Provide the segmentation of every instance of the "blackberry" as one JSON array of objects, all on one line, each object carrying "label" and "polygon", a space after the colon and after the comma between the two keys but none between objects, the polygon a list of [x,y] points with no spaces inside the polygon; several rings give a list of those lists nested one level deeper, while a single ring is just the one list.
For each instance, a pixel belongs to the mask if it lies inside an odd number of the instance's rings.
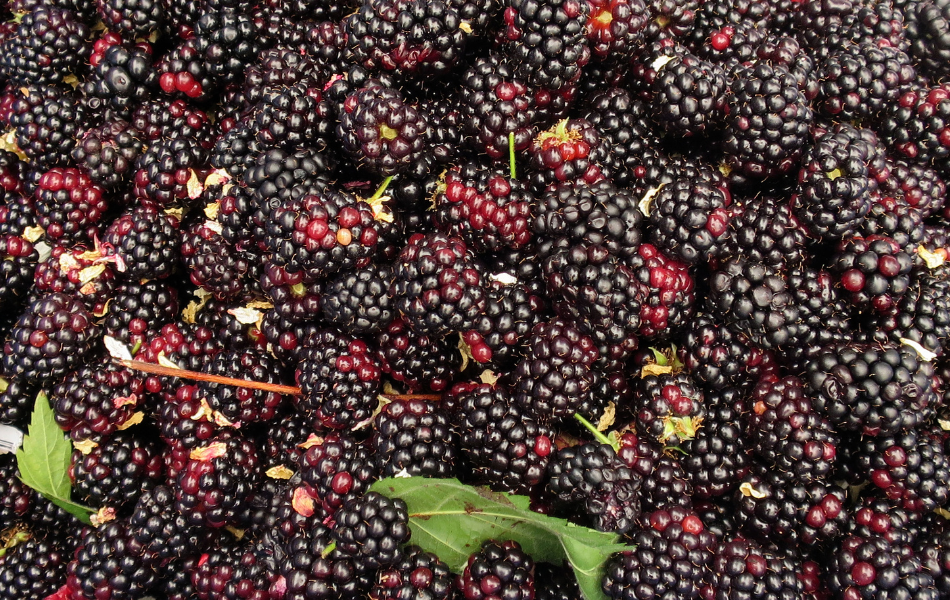
[{"label": "blackberry", "polygon": [[428,116],[416,107],[406,102],[401,93],[374,81],[348,95],[342,105],[337,128],[337,135],[343,148],[354,162],[372,172],[384,176],[389,176],[408,171],[414,163],[422,159],[426,151],[425,134],[430,125]]},{"label": "blackberry", "polygon": [[375,492],[369,492],[361,497],[350,500],[335,513],[332,534],[337,550],[342,554],[352,558],[358,569],[374,570],[396,564],[402,560],[404,556],[402,545],[410,539],[406,503],[399,499],[390,499]]},{"label": "blackberry", "polygon": [[464,53],[470,25],[461,15],[454,1],[425,2],[421,0],[382,0],[371,2],[363,2],[358,10],[343,21],[348,49],[357,63],[372,71],[379,70],[395,71],[407,75],[447,74]]},{"label": "blackberry", "polygon": [[34,294],[63,293],[78,297],[93,315],[98,317],[106,310],[115,286],[115,272],[111,265],[102,261],[103,255],[101,245],[98,249],[91,249],[85,244],[77,243],[68,247],[64,245],[57,245],[52,248],[46,261],[36,265],[34,276]]},{"label": "blackberry", "polygon": [[180,471],[188,461],[190,451],[206,443],[218,433],[219,427],[206,404],[201,402],[195,385],[184,385],[164,394],[163,403],[153,412],[163,440],[170,446],[170,460],[178,461],[175,468],[168,471]]},{"label": "blackberry", "polygon": [[322,285],[303,271],[289,273],[286,268],[270,263],[264,265],[260,281],[262,291],[268,296],[274,305],[274,310],[281,318],[294,323],[301,323],[312,319],[319,315],[322,301]]},{"label": "blackberry", "polygon": [[73,11],[50,7],[37,7],[21,19],[14,35],[4,41],[2,51],[3,59],[0,63],[0,71],[6,80],[17,86],[33,84],[50,84],[62,82],[67,75],[80,75],[82,66],[91,52],[90,32],[87,26],[79,20]]},{"label": "blackberry", "polygon": [[438,192],[434,201],[437,211],[434,216],[436,226],[446,235],[459,237],[476,252],[493,252],[507,248],[518,249],[527,245],[532,237],[529,225],[532,196],[521,182],[513,178],[505,171],[474,162],[468,162],[459,166],[450,168],[439,183]]},{"label": "blackberry", "polygon": [[180,233],[178,227],[178,220],[155,207],[140,205],[125,212],[114,221],[105,232],[102,242],[109,245],[108,253],[115,257],[117,271],[127,280],[160,279],[168,277],[177,269],[180,258]]},{"label": "blackberry", "polygon": [[120,431],[86,453],[74,449],[70,471],[70,476],[76,493],[87,505],[94,506],[108,505],[120,511],[128,507],[137,497],[165,479],[163,461],[157,444],[142,436]]},{"label": "blackberry", "polygon": [[848,304],[834,284],[834,278],[830,272],[803,267],[790,270],[787,277],[789,287],[795,297],[795,302],[798,307],[800,320],[797,340],[792,345],[785,347],[782,358],[789,373],[802,374],[807,363],[817,355],[821,349],[831,344],[848,341],[851,328]]},{"label": "blackberry", "polygon": [[149,144],[135,161],[134,188],[135,197],[146,203],[164,207],[188,203],[194,200],[194,192],[189,189],[188,182],[198,178],[197,171],[207,168],[207,152],[196,139],[184,137],[169,139],[162,139]]},{"label": "blackberry", "polygon": [[806,549],[818,543],[836,539],[845,531],[849,516],[845,506],[847,499],[845,490],[833,484],[820,481],[807,482],[785,480],[784,474],[770,472],[768,467],[756,466],[742,481],[736,494],[737,518],[740,527],[763,543],[774,541],[787,544],[792,547]]},{"label": "blackberry", "polygon": [[314,422],[333,429],[349,429],[372,416],[378,402],[381,371],[379,364],[364,342],[330,330],[324,330],[312,337],[300,353],[295,376],[297,384],[301,387],[301,395],[293,396],[297,409],[311,416]]},{"label": "blackberry", "polygon": [[749,410],[745,415],[748,441],[753,453],[768,466],[775,469],[783,475],[799,481],[808,482],[830,476],[836,463],[840,440],[830,423],[816,412],[801,380],[793,376],[781,378],[771,375],[762,378],[755,386],[748,401]]},{"label": "blackberry", "polygon": [[212,167],[223,171],[233,178],[239,178],[245,170],[253,166],[257,158],[263,152],[263,146],[259,141],[248,119],[242,119],[216,140],[208,161]]},{"label": "blackberry", "polygon": [[803,585],[796,575],[801,567],[795,561],[763,548],[753,541],[738,537],[731,537],[722,541],[714,557],[710,562],[700,593],[701,597],[710,600],[727,600],[739,596],[754,599],[788,598],[800,597],[803,592]]},{"label": "blackberry", "polygon": [[866,238],[853,237],[843,240],[840,244],[831,266],[831,270],[838,275],[842,288],[848,293],[852,303],[861,308],[869,307],[880,313],[890,312],[898,303],[910,285],[910,272],[913,266],[911,255],[901,249],[900,245],[893,239],[882,236],[870,236]]},{"label": "blackberry", "polygon": [[25,428],[29,421],[29,417],[32,412],[38,388],[35,384],[16,378],[0,377],[0,416],[0,423],[8,424]]},{"label": "blackberry", "polygon": [[278,205],[271,214],[266,231],[266,245],[273,254],[274,264],[286,268],[289,273],[302,271],[315,280],[324,279],[335,272],[368,264],[380,239],[384,224],[377,221],[377,214],[374,207],[348,193],[328,189],[317,195],[307,195],[301,198],[289,198]]},{"label": "blackberry", "polygon": [[743,387],[753,384],[758,377],[772,368],[769,355],[753,344],[744,335],[731,332],[727,327],[718,323],[709,315],[699,314],[687,327],[683,337],[683,344],[679,350],[679,358],[688,372],[702,384],[716,390],[720,390],[733,386]]},{"label": "blackberry", "polygon": [[599,353],[593,340],[568,323],[557,318],[535,326],[528,338],[526,356],[518,364],[514,373],[513,402],[529,415],[543,423],[570,418],[582,405],[590,403],[596,377],[591,368]]},{"label": "blackberry", "polygon": [[924,524],[923,530],[916,538],[914,545],[914,551],[924,568],[935,579],[935,586],[940,594],[946,594],[950,588],[950,581],[948,581],[948,566],[950,566],[950,557],[947,552],[949,540],[946,519],[935,514],[928,516]]},{"label": "blackberry", "polygon": [[726,95],[727,108],[722,148],[728,167],[754,178],[769,178],[785,174],[798,165],[814,115],[798,86],[797,79],[785,68],[762,60],[750,65],[738,66]]},{"label": "blackberry", "polygon": [[707,183],[683,178],[661,186],[651,199],[648,217],[652,226],[651,242],[672,257],[691,265],[703,262],[707,257],[716,255],[727,237],[730,215],[728,209],[732,199],[724,190]]},{"label": "blackberry", "polygon": [[261,101],[267,94],[302,82],[309,87],[316,87],[319,83],[321,71],[314,59],[308,55],[299,53],[288,47],[279,46],[261,52],[255,63],[247,69],[244,82],[244,99],[246,105],[254,105]]},{"label": "blackberry", "polygon": [[71,164],[70,155],[76,146],[89,117],[85,108],[74,94],[61,88],[47,85],[26,85],[18,90],[10,108],[12,112],[8,120],[15,132],[16,144],[26,157],[38,167],[66,166]]},{"label": "blackberry", "polygon": [[164,2],[153,0],[96,0],[96,6],[98,14],[109,31],[119,33],[127,39],[148,38],[151,34],[163,32],[166,21],[166,7]]},{"label": "blackberry", "polygon": [[100,332],[92,317],[79,299],[69,295],[53,293],[41,297],[31,303],[16,321],[5,342],[3,354],[3,370],[5,374],[30,380],[42,381],[59,379],[84,362],[97,344]]},{"label": "blackberry", "polygon": [[239,547],[227,555],[223,561],[215,564],[210,560],[198,566],[192,578],[198,597],[210,600],[230,600],[246,596],[273,597],[279,595],[278,589],[285,588],[286,584],[281,574],[276,553],[265,544],[253,544],[248,547]]},{"label": "blackberry", "polygon": [[863,439],[850,448],[848,458],[852,479],[867,480],[872,485],[881,489],[886,497],[899,506],[912,513],[925,513],[946,503],[950,490],[946,483],[946,476],[950,468],[942,447],[927,430],[900,432],[895,434]]},{"label": "blackberry", "polygon": [[212,130],[210,118],[204,111],[183,100],[153,99],[144,101],[137,105],[130,120],[131,125],[142,134],[146,143],[150,143],[166,139],[184,138],[195,141],[205,150],[210,150],[213,144]]},{"label": "blackberry", "polygon": [[165,324],[173,321],[178,314],[179,306],[177,288],[160,281],[149,281],[143,284],[131,282],[119,284],[116,288],[102,324],[104,334],[112,337],[128,345],[144,343],[150,333],[159,329]]},{"label": "blackberry", "polygon": [[158,83],[158,74],[152,66],[151,48],[119,44],[113,44],[101,55],[95,55],[92,72],[81,87],[89,110],[95,113],[104,113],[114,118],[127,119],[131,118],[133,108],[151,96]]},{"label": "blackberry", "polygon": [[920,560],[909,546],[890,543],[880,536],[867,536],[849,535],[841,540],[834,548],[827,567],[826,582],[830,591],[843,597],[863,598],[884,595],[895,597],[911,597],[927,600],[938,598],[932,576],[924,570]]},{"label": "blackberry", "polygon": [[666,454],[660,454],[657,447],[657,456],[651,472],[644,477],[640,495],[641,507],[645,513],[663,509],[670,509],[675,506],[691,509],[693,505],[692,497],[694,492],[692,485],[678,460]]},{"label": "blackberry", "polygon": [[72,152],[72,157],[78,167],[82,168],[96,184],[110,191],[126,191],[131,187],[133,167],[144,146],[141,136],[127,121],[114,120],[87,131]]},{"label": "blackberry", "polygon": [[667,133],[688,137],[699,136],[718,130],[725,115],[725,94],[727,86],[726,76],[722,68],[688,53],[675,53],[658,71],[652,83],[652,94],[651,105],[655,112],[655,119]]},{"label": "blackberry", "polygon": [[514,541],[505,541],[485,540],[479,549],[470,556],[462,573],[457,579],[456,584],[457,595],[472,600],[480,600],[495,597],[513,600],[529,600],[534,597],[535,587],[534,560]]},{"label": "blackberry", "polygon": [[473,328],[473,322],[485,307],[485,291],[481,275],[466,244],[459,239],[438,234],[427,235],[414,234],[400,254],[394,268],[394,280],[390,293],[395,301],[395,306],[404,316],[408,325],[418,334],[439,336],[451,332],[462,332]]},{"label": "blackberry", "polygon": [[296,149],[301,146],[309,146],[320,149],[326,149],[333,140],[333,117],[330,105],[323,97],[317,86],[307,87],[303,82],[290,86],[266,90],[248,118],[250,130],[256,137],[262,148],[282,147],[290,149]]},{"label": "blackberry", "polygon": [[495,53],[477,60],[462,74],[459,96],[463,132],[467,137],[467,142],[477,150],[486,153],[493,161],[508,156],[510,135],[514,136],[515,149],[521,151],[526,150],[537,132],[533,122],[535,105],[534,97],[526,82],[515,75],[513,64],[506,58]]},{"label": "blackberry", "polygon": [[281,562],[281,573],[287,583],[287,589],[285,597],[289,600],[313,600],[338,598],[342,596],[357,596],[364,593],[371,585],[369,578],[357,571],[352,558],[330,547],[334,542],[328,529],[320,523],[310,530],[296,534],[282,545],[288,559]]},{"label": "blackberry", "polygon": [[950,41],[947,36],[950,26],[950,5],[940,0],[929,0],[911,5],[904,12],[906,24],[905,35],[911,45],[911,51],[923,72],[933,80],[938,81],[950,74],[947,63],[950,58]]},{"label": "blackberry", "polygon": [[864,120],[872,122],[878,121],[890,105],[896,103],[904,88],[916,82],[916,73],[908,56],[899,49],[870,42],[863,42],[834,53],[818,66],[817,76],[821,83],[815,109],[832,118],[846,120]]},{"label": "blackberry", "polygon": [[543,3],[536,0],[511,0],[504,13],[504,27],[502,35],[505,43],[505,50],[514,64],[516,74],[530,85],[550,90],[559,90],[575,82],[591,56],[585,34],[590,8],[589,3],[565,0]]},{"label": "blackberry", "polygon": [[382,476],[389,477],[405,471],[414,476],[448,478],[454,476],[456,457],[456,441],[447,418],[435,403],[418,400],[395,400],[385,406],[375,419],[372,443],[378,470]]},{"label": "blackberry", "polygon": [[182,233],[181,254],[183,264],[188,271],[192,283],[211,293],[216,298],[220,300],[232,299],[244,292],[245,282],[251,267],[248,255],[237,250],[226,241],[218,231],[221,225],[214,221],[196,221]]},{"label": "blackberry", "polygon": [[210,531],[188,524],[186,517],[178,513],[174,508],[175,490],[166,485],[158,485],[151,489],[143,491],[136,502],[134,510],[129,522],[131,538],[143,547],[145,560],[156,565],[162,565],[171,560],[180,559],[195,551],[203,550],[211,540]]},{"label": "blackberry", "polygon": [[22,237],[15,235],[1,235],[0,240],[0,254],[3,258],[0,264],[0,276],[3,280],[3,284],[0,284],[0,305],[11,308],[26,299],[28,293],[32,285],[33,277],[39,258],[39,254],[32,243]]},{"label": "blackberry", "polygon": [[866,238],[874,236],[881,236],[892,239],[906,252],[911,253],[918,247],[924,236],[924,214],[919,210],[912,207],[905,202],[891,197],[874,198],[870,211],[865,219],[860,233]]},{"label": "blackberry", "polygon": [[640,513],[638,491],[642,482],[639,476],[621,461],[610,446],[598,443],[592,443],[562,449],[553,455],[548,465],[548,480],[545,489],[556,497],[567,508],[579,507],[593,523],[597,530],[624,533],[633,528]]},{"label": "blackberry", "polygon": [[730,222],[731,232],[722,249],[721,256],[725,259],[731,257],[746,257],[752,262],[778,268],[800,265],[804,261],[806,245],[808,238],[806,232],[787,204],[776,198],[762,197],[749,200],[735,207],[735,213]]},{"label": "blackberry", "polygon": [[644,31],[644,36],[647,40],[656,41],[661,41],[667,38],[680,39],[688,35],[693,28],[699,3],[695,0],[651,0],[646,4],[651,16]]},{"label": "blackberry", "polygon": [[103,190],[80,170],[71,168],[53,168],[39,177],[35,205],[39,223],[46,231],[46,236],[52,240],[69,242],[97,237],[100,223],[104,218],[109,206]]},{"label": "blackberry", "polygon": [[239,81],[248,65],[254,61],[263,47],[263,41],[259,38],[256,22],[247,15],[240,12],[222,11],[206,11],[195,23],[194,46],[203,63],[203,67],[216,84],[222,86]]},{"label": "blackberry", "polygon": [[688,265],[680,261],[669,258],[653,245],[644,243],[627,263],[644,289],[641,304],[641,322],[639,333],[641,337],[653,339],[662,339],[671,333],[679,331],[693,314],[695,297],[695,284]]},{"label": "blackberry", "polygon": [[454,406],[454,426],[459,438],[459,445],[465,458],[471,466],[475,482],[489,485],[493,490],[525,495],[543,479],[553,448],[554,431],[522,412],[511,400],[510,392],[502,386],[460,384],[464,388],[451,393]]},{"label": "blackberry", "polygon": [[389,291],[393,276],[392,269],[386,265],[372,264],[363,268],[341,273],[334,279],[330,281],[322,297],[322,308],[324,317],[335,326],[358,335],[374,334],[384,329],[394,317]]},{"label": "blackberry", "polygon": [[813,394],[814,407],[841,431],[856,431],[871,436],[889,436],[904,430],[910,430],[925,422],[933,408],[935,397],[931,386],[932,366],[920,360],[910,348],[888,344],[855,344],[826,347],[808,363],[805,380]]},{"label": "blackberry", "polygon": [[920,211],[925,218],[930,216],[943,207],[946,190],[946,184],[932,168],[898,157],[891,160],[889,164],[891,177],[881,184],[881,193],[893,195],[899,200],[903,200],[906,204]]},{"label": "blackberry", "polygon": [[117,520],[105,524],[98,528],[92,529],[84,536],[74,557],[67,567],[67,581],[66,588],[71,598],[82,600],[92,600],[105,597],[115,600],[129,600],[143,596],[156,583],[158,576],[154,568],[143,560],[143,547],[132,538],[127,520]]},{"label": "blackberry", "polygon": [[946,141],[950,127],[950,86],[946,84],[931,88],[912,87],[904,92],[896,103],[890,106],[888,113],[879,127],[882,140],[887,144],[896,155],[926,166],[933,166],[943,177],[950,173],[950,148]]},{"label": "blackberry", "polygon": [[877,341],[886,339],[895,344],[900,344],[902,339],[911,340],[920,344],[929,351],[941,354],[950,336],[950,306],[947,301],[949,290],[947,281],[930,281],[925,277],[913,277],[907,292],[893,309],[872,319],[867,329]]},{"label": "blackberry", "polygon": [[192,30],[188,33],[188,37],[183,39],[155,65],[159,73],[159,84],[163,92],[174,98],[187,99],[198,101],[206,101],[216,91],[217,83],[208,71],[208,67],[205,63],[201,54],[197,49]]},{"label": "blackberry", "polygon": [[608,153],[603,163],[613,176],[613,182],[619,186],[626,186],[637,176],[640,159],[647,147],[655,147],[659,145],[658,135],[652,129],[651,111],[649,105],[640,100],[633,98],[627,90],[620,87],[611,87],[592,96],[588,102],[582,117],[593,125],[607,145]]},{"label": "blackberry", "polygon": [[532,293],[526,285],[511,281],[518,279],[510,273],[488,273],[486,305],[484,313],[475,319],[473,329],[463,334],[462,339],[469,347],[473,358],[479,362],[488,362],[496,366],[510,366],[523,355],[523,340],[535,325],[543,320],[547,312],[545,303],[541,297]]},{"label": "blackberry", "polygon": [[319,498],[324,508],[331,512],[338,511],[347,501],[361,497],[379,476],[375,457],[369,444],[360,442],[343,433],[332,433],[324,438],[322,442],[309,446],[296,463],[304,483],[312,489],[314,497]]},{"label": "blackberry", "polygon": [[255,441],[259,450],[259,455],[265,472],[275,467],[285,467],[290,468],[297,463],[306,451],[307,442],[311,440],[311,435],[316,435],[316,430],[311,424],[309,418],[292,410],[278,411],[276,416],[266,423],[259,436]]},{"label": "blackberry", "polygon": [[53,387],[50,394],[50,403],[54,411],[57,423],[75,441],[91,440],[99,442],[115,435],[120,428],[128,423],[145,399],[144,381],[134,372],[122,367],[108,364],[100,368],[86,366],[73,371]]},{"label": "blackberry", "polygon": [[793,211],[813,236],[823,241],[839,240],[858,229],[871,207],[871,186],[868,167],[873,149],[862,137],[859,131],[848,125],[841,125],[816,137],[815,144],[808,148],[803,157],[798,186],[792,200]]},{"label": "blackberry", "polygon": [[695,438],[683,443],[684,456],[681,460],[682,467],[695,492],[694,498],[712,498],[722,496],[737,488],[750,466],[749,445],[739,422],[741,412],[741,392],[733,387],[719,392],[706,394],[705,419]]},{"label": "blackberry", "polygon": [[43,533],[38,531],[30,534],[28,538],[7,551],[0,565],[0,595],[21,598],[25,600],[44,600],[66,584],[66,569],[78,541],[75,536],[77,531]]},{"label": "blackberry", "polygon": [[[244,425],[257,421],[267,421],[273,419],[284,398],[279,393],[202,381],[197,384],[199,398],[206,399],[210,407],[236,426]],[[225,351],[218,354],[201,370],[206,373],[234,377],[251,381],[279,384],[283,382],[280,366],[276,360],[262,351],[249,349],[237,351]]]},{"label": "blackberry", "polygon": [[607,563],[602,583],[603,591],[611,598],[644,599],[654,597],[668,597],[687,598],[698,597],[704,571],[712,560],[717,538],[706,528],[698,515],[682,507],[672,507],[645,515],[641,520],[643,524],[629,535],[636,548],[613,555]]},{"label": "blackberry", "polygon": [[640,379],[634,384],[636,401],[633,409],[637,432],[646,439],[658,444],[662,447],[680,447],[683,442],[694,439],[704,420],[704,394],[689,375],[682,372],[679,363],[669,364],[665,360],[656,362],[656,366],[672,366],[672,371],[668,373],[648,373],[646,366]]},{"label": "blackberry", "polygon": [[695,21],[688,42],[697,54],[706,59],[713,60],[723,64],[735,64],[751,61],[754,57],[756,48],[765,36],[767,29],[766,25],[771,15],[771,4],[744,0],[711,4],[703,3],[696,13]]},{"label": "blackberry", "polygon": [[[197,324],[176,321],[163,325],[159,330],[150,332],[135,358],[147,362],[158,363],[160,355],[186,370],[201,371],[215,355],[224,350],[224,343],[212,329]],[[150,392],[163,395],[167,398],[173,396],[181,384],[176,379],[151,375],[146,378],[146,384]]]},{"label": "blackberry", "polygon": [[441,600],[451,598],[453,589],[454,578],[449,569],[435,554],[426,552],[417,546],[406,546],[404,557],[398,562],[382,570],[377,574],[375,583],[368,596],[373,600],[408,600],[415,598],[422,600]]},{"label": "blackberry", "polygon": [[649,18],[646,3],[642,0],[592,0],[590,6],[587,27],[587,38],[592,53],[595,58],[606,61],[627,58],[642,42],[643,31]]},{"label": "blackberry", "polygon": [[256,448],[250,441],[236,434],[222,433],[205,445],[192,450],[187,463],[177,477],[175,508],[193,525],[218,528],[231,524],[244,508],[250,495],[260,481],[262,475],[258,472],[259,462]]},{"label": "blackberry", "polygon": [[582,182],[594,184],[610,176],[605,167],[608,151],[608,145],[590,123],[582,119],[560,119],[555,125],[536,136],[527,150],[529,178],[536,193],[552,190],[559,184]]}]

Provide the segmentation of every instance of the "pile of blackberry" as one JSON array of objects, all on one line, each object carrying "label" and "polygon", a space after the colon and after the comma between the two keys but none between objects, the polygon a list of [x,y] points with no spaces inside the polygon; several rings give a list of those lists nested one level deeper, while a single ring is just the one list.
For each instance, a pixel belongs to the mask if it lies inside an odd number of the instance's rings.
[{"label": "pile of blackberry", "polygon": [[[68,471],[74,499],[99,511],[92,529],[26,486],[12,456],[0,457],[0,594],[3,598],[230,600],[579,598],[586,582],[530,545],[501,538],[471,543],[471,558],[432,555],[405,502],[369,491],[389,476],[447,479],[519,496],[537,512],[613,534],[627,547],[604,564],[603,593],[617,599],[950,598],[950,265],[950,0],[344,0],[8,0],[0,9],[0,191],[0,423],[26,432],[39,391],[74,449]],[[198,372],[183,378],[145,373],[112,359],[120,345],[139,362]]]}]

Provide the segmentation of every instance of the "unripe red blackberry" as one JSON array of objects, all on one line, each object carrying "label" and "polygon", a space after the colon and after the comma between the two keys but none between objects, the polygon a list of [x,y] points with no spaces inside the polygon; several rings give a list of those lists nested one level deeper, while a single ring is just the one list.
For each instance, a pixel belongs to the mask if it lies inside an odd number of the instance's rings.
[{"label": "unripe red blackberry", "polygon": [[529,175],[534,191],[539,194],[551,190],[562,184],[583,182],[594,185],[611,175],[606,169],[608,153],[608,145],[590,123],[583,119],[562,119],[550,128],[538,134],[527,150],[529,158]]}]

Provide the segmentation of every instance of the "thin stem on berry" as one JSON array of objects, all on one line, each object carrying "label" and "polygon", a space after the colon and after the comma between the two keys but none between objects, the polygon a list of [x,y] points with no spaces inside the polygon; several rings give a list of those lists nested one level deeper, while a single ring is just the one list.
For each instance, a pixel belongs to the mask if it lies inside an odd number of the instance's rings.
[{"label": "thin stem on berry", "polygon": [[388,187],[392,180],[394,176],[391,175],[384,179],[382,183],[379,187],[369,199],[370,203],[380,198]]},{"label": "thin stem on berry", "polygon": [[619,442],[610,440],[604,433],[600,431],[591,423],[585,418],[578,413],[574,413],[574,418],[580,422],[584,427],[590,431],[596,440],[613,448],[615,452],[619,450]]}]

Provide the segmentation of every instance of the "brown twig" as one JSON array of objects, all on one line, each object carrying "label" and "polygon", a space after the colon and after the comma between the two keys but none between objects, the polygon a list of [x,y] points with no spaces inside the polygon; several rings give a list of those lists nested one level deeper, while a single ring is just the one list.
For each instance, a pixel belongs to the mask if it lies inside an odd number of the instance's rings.
[{"label": "brown twig", "polygon": [[[129,369],[157,375],[167,376],[228,385],[290,395],[302,395],[300,387],[282,385],[228,377],[175,368],[137,360],[113,359],[119,364]],[[388,398],[400,400],[422,400],[437,401],[442,397],[437,394],[380,394]]]}]

